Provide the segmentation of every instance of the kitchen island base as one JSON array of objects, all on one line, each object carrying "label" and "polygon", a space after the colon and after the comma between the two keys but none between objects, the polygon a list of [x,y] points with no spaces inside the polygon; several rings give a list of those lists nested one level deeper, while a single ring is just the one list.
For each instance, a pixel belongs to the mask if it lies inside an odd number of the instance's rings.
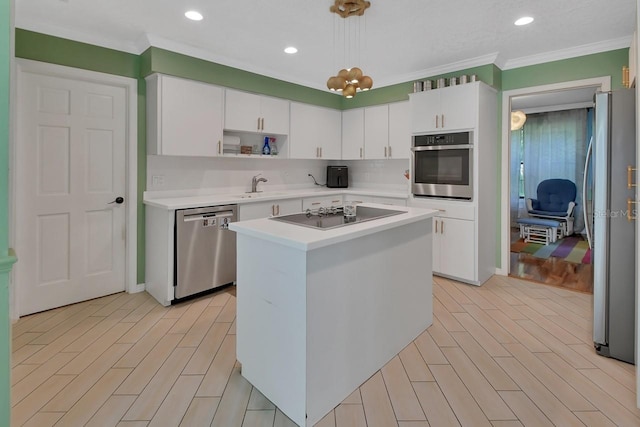
[{"label": "kitchen island base", "polygon": [[285,414],[300,426],[312,426],[356,389],[432,324],[432,217],[310,250],[301,249],[241,232],[237,232],[237,358],[242,364],[242,375],[257,388]]}]

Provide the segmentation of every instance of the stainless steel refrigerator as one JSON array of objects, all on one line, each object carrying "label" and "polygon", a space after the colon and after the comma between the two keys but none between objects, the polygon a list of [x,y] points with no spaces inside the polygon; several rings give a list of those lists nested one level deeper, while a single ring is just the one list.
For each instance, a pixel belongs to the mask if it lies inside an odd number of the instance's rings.
[{"label": "stainless steel refrigerator", "polygon": [[[635,189],[631,184],[630,168],[635,168],[636,139],[635,120],[635,91],[626,89],[607,93],[597,93],[595,99],[594,136],[587,157],[586,174],[591,168],[593,195],[592,211],[593,231],[590,241],[592,245],[592,259],[594,271],[594,319],[593,336],[595,349],[599,354],[635,364],[635,302],[636,298],[635,281],[635,230],[634,209]],[[585,213],[585,223],[590,223]]]}]

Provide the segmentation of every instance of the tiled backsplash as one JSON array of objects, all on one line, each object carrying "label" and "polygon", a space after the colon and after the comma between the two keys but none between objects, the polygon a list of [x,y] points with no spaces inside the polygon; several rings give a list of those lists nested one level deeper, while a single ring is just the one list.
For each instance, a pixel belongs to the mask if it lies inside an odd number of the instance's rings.
[{"label": "tiled backsplash", "polygon": [[224,193],[250,190],[252,176],[260,174],[269,181],[260,184],[260,189],[267,191],[294,189],[315,188],[310,173],[323,185],[326,181],[326,166],[330,164],[337,165],[347,165],[349,169],[349,187],[378,189],[382,191],[408,191],[408,181],[404,176],[405,170],[409,168],[409,160],[373,160],[339,161],[248,158],[212,158],[157,156],[149,155],[147,159],[147,191],[165,191],[198,190],[215,193]]}]

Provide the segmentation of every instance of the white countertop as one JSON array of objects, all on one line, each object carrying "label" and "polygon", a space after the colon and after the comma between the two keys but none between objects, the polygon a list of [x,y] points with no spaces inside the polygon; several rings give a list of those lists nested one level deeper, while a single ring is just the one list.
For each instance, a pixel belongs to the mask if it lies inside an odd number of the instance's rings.
[{"label": "white countertop", "polygon": [[215,194],[206,195],[168,196],[156,195],[146,192],[144,194],[144,204],[155,207],[169,210],[184,209],[229,204],[257,203],[258,202],[296,198],[317,197],[336,195],[357,195],[396,198],[404,200],[408,199],[408,193],[377,191],[373,189],[311,189],[286,190],[251,193]]},{"label": "white countertop", "polygon": [[424,220],[437,215],[437,210],[426,209],[401,206],[392,206],[370,203],[365,203],[360,206],[368,206],[385,209],[404,211],[405,213],[335,228],[323,230],[287,223],[266,218],[253,220],[236,222],[229,224],[229,229],[238,233],[259,238],[301,250],[308,251],[397,227],[407,224]]}]

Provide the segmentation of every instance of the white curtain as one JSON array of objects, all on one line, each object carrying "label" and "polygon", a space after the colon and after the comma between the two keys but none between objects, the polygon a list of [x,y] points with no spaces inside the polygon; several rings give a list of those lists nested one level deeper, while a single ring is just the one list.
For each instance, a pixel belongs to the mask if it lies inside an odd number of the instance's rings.
[{"label": "white curtain", "polygon": [[576,184],[577,190],[574,230],[577,234],[584,229],[584,222],[582,212],[582,179],[587,147],[587,109],[577,109],[528,115],[524,128],[524,150],[523,154],[524,170],[524,182],[525,198],[536,198],[536,190],[539,183],[545,179],[560,178],[570,180]]}]

